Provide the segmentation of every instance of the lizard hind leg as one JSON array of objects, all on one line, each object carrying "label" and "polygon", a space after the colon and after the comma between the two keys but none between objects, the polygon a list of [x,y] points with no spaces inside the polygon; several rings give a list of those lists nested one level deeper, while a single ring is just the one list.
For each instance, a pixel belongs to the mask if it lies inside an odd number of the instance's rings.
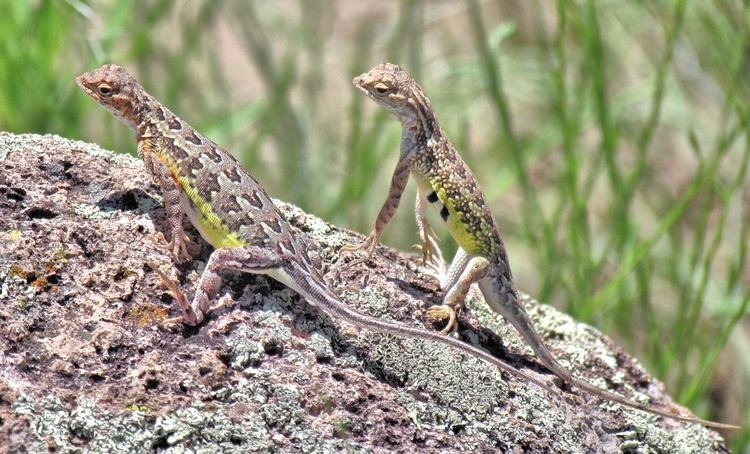
[{"label": "lizard hind leg", "polygon": [[442,252],[437,243],[437,238],[428,221],[426,212],[428,202],[425,191],[420,188],[417,193],[415,207],[415,218],[420,238],[420,245],[416,245],[422,254],[422,264],[430,270],[430,274],[442,282],[445,278],[447,266],[443,257]]},{"label": "lizard hind leg", "polygon": [[[210,256],[199,282],[192,301],[190,305],[174,283],[167,280],[166,284],[173,294],[177,293],[175,299],[182,312],[184,322],[190,326],[194,326],[200,323],[208,313],[225,305],[221,303],[212,306],[212,301],[223,283],[219,272],[226,269],[259,274],[268,274],[270,270],[279,269],[283,259],[273,252],[256,246],[241,246],[216,249]],[[164,281],[164,276],[161,272],[157,271]]]},{"label": "lizard hind leg", "polygon": [[447,333],[455,329],[457,314],[464,306],[466,297],[472,285],[485,277],[490,263],[483,257],[476,257],[470,258],[465,252],[457,254],[451,267],[453,271],[453,279],[450,270],[447,277],[447,284],[453,284],[446,288],[447,292],[442,304],[428,308],[427,315],[431,320],[439,322],[445,322],[446,326],[440,331]]}]

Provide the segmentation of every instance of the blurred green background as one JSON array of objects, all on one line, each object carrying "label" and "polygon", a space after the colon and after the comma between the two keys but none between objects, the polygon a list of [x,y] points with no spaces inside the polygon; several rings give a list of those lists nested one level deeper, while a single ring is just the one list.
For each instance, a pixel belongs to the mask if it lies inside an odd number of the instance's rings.
[{"label": "blurred green background", "polygon": [[[402,64],[423,84],[449,137],[477,174],[503,230],[519,288],[607,332],[667,384],[670,393],[703,417],[744,424],[745,429],[728,437],[736,452],[750,452],[750,269],[747,243],[750,226],[750,182],[747,174],[750,151],[750,8],[747,1],[544,1],[512,0],[336,2],[331,0],[245,1],[0,1],[0,130],[51,133],[93,142],[123,153],[136,153],[132,133],[78,90],[72,78],[107,61],[122,64],[136,74],[148,91],[206,135],[233,152],[272,193],[338,225],[368,233],[384,199],[398,152],[400,127],[395,119],[354,90],[350,78],[385,60]],[[383,242],[405,250],[418,242],[412,213],[414,188],[410,187],[401,209],[387,230]],[[446,255],[455,250],[452,240],[440,230]]]}]

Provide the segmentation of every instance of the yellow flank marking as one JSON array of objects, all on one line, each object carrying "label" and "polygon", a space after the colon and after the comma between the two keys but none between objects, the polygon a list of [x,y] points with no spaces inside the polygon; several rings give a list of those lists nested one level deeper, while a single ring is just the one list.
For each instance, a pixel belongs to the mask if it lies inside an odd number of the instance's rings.
[{"label": "yellow flank marking", "polygon": [[450,234],[461,248],[471,255],[481,253],[483,248],[482,241],[468,230],[466,223],[464,223],[462,213],[456,212],[454,201],[448,198],[445,190],[442,188],[436,191],[440,200],[448,210],[449,216],[447,224]]},{"label": "yellow flank marking", "polygon": [[430,178],[429,180],[418,174],[414,173],[413,175],[416,179],[419,186],[426,191],[434,190],[438,196],[441,203],[448,209],[449,215],[447,224],[448,230],[451,235],[460,247],[470,254],[482,254],[484,251],[484,245],[481,239],[469,231],[463,215],[456,210],[454,201],[449,198],[445,189],[439,180],[435,178]]},{"label": "yellow flank marking", "polygon": [[213,210],[211,202],[200,196],[197,190],[192,184],[192,179],[179,175],[179,167],[173,158],[166,153],[160,153],[159,157],[166,164],[170,171],[173,178],[180,187],[182,192],[193,202],[195,209],[189,206],[184,208],[203,238],[207,241],[215,248],[245,246],[246,242],[239,238],[236,232],[232,232],[221,219]]}]

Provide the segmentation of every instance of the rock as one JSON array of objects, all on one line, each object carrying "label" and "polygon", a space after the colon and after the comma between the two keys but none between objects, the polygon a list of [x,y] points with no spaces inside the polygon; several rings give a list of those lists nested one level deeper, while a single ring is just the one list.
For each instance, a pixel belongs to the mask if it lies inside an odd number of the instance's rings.
[{"label": "rock", "polygon": [[[232,305],[210,315],[202,325],[192,328],[168,322],[178,314],[155,273],[145,264],[149,259],[182,283],[191,296],[211,248],[190,228],[192,261],[173,265],[159,232],[169,235],[158,189],[151,183],[139,159],[53,136],[0,134],[0,141],[0,344],[3,353],[0,380],[0,440],[8,451],[85,450],[95,452],[199,451],[252,452],[417,452],[727,452],[721,436],[713,431],[635,411],[569,389],[556,396],[482,362],[432,342],[402,339],[360,330],[318,312],[292,291],[262,276],[227,273],[223,290]],[[338,247],[362,239],[279,201],[283,214],[317,243],[330,280],[347,303],[372,315],[423,327],[425,308],[440,301],[437,282],[421,270],[417,257],[381,247],[368,264],[352,265],[352,256],[337,258]],[[675,406],[661,384],[644,372],[638,363],[600,333],[528,298],[524,302],[547,343],[560,360],[582,378],[632,398],[665,406]],[[544,380],[557,382],[506,324],[474,296],[460,319],[459,337]]]}]

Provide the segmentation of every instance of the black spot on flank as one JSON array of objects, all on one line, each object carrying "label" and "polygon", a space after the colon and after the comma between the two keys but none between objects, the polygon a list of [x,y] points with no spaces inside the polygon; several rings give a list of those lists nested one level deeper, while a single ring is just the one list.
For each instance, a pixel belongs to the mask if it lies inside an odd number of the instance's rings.
[{"label": "black spot on flank", "polygon": [[[308,248],[303,248],[300,253],[300,254],[303,258],[304,261],[311,269],[312,265],[312,261],[308,252]],[[308,247],[311,245],[307,245]]]},{"label": "black spot on flank", "polygon": [[196,187],[199,193],[206,199],[210,199],[212,193],[219,193],[221,188],[218,180],[215,175],[203,174],[196,182]]},{"label": "black spot on flank", "polygon": [[160,121],[165,121],[165,116],[164,112],[162,108],[157,108],[155,112],[156,116],[156,118]]},{"label": "black spot on flank", "polygon": [[440,209],[440,214],[442,218],[445,222],[447,222],[449,217],[449,211],[446,206],[443,206],[441,210]]},{"label": "black spot on flank", "polygon": [[168,125],[170,129],[174,130],[178,130],[182,129],[182,124],[177,118],[173,118],[168,121]]},{"label": "black spot on flank", "polygon": [[194,131],[190,131],[185,137],[186,141],[188,141],[196,145],[201,145],[202,143],[202,139],[198,136],[196,135]]},{"label": "black spot on flank", "polygon": [[427,198],[428,202],[433,203],[437,202],[438,200],[438,196],[436,192],[434,191],[429,194],[428,194]]}]

